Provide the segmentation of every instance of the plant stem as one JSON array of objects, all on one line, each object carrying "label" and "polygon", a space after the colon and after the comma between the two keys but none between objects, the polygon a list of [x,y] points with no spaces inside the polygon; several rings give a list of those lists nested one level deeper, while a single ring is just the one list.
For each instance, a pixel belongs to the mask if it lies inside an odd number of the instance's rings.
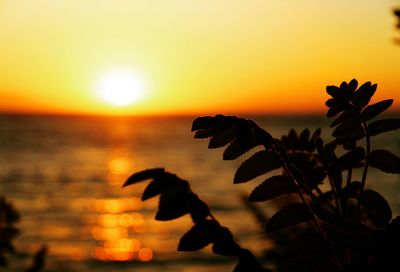
[{"label": "plant stem", "polygon": [[[346,187],[350,187],[349,186],[351,182],[353,170],[353,167],[350,167],[348,170],[347,176]],[[347,213],[346,209],[348,198],[348,197],[346,194],[345,197],[341,199],[342,201],[342,209],[343,209],[342,211],[345,217]]]},{"label": "plant stem", "polygon": [[[362,123],[365,131],[366,141],[366,155],[364,168],[362,176],[361,185],[361,191],[363,191],[365,187],[368,169],[370,156],[370,148],[371,150],[370,143],[370,137],[367,123],[365,122],[367,121],[362,120]],[[360,203],[358,200],[357,205],[354,220],[355,221],[357,222],[359,220],[360,214]]]},{"label": "plant stem", "polygon": [[329,175],[329,173],[327,174],[330,185],[334,193],[334,198],[338,214],[341,214],[342,212],[342,210],[339,199],[337,198],[339,197],[333,180],[332,179],[331,175]]}]

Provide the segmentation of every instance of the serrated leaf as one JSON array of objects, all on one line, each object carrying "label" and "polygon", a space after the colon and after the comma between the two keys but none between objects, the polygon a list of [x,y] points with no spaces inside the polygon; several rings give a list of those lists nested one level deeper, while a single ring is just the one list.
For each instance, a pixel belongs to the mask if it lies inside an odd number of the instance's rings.
[{"label": "serrated leaf", "polygon": [[253,202],[266,201],[272,199],[281,195],[296,192],[296,187],[291,178],[285,175],[281,175],[279,176],[274,176],[269,178],[256,187],[251,193],[249,197],[249,201]]},{"label": "serrated leaf", "polygon": [[356,165],[362,160],[365,158],[365,152],[364,148],[360,147],[356,147],[356,148],[348,152],[339,158],[339,162],[341,166],[345,169],[348,169]]},{"label": "serrated leaf", "polygon": [[215,221],[211,220],[206,220],[200,222],[196,224],[186,233],[183,236],[180,240],[178,247],[178,251],[196,251],[201,249],[205,247],[214,241],[216,229],[219,227]]},{"label": "serrated leaf", "polygon": [[243,183],[251,180],[261,175],[278,168],[282,166],[279,157],[275,153],[267,151],[259,151],[252,156],[241,164],[237,170],[234,177],[234,183]]},{"label": "serrated leaf", "polygon": [[260,144],[260,143],[255,141],[251,142],[240,142],[236,140],[233,140],[228,146],[225,150],[223,154],[223,160],[232,160],[236,159]]},{"label": "serrated leaf", "polygon": [[285,258],[289,261],[296,261],[308,259],[317,257],[328,254],[330,250],[328,245],[320,234],[316,233],[301,233],[288,243],[286,247],[284,252]]},{"label": "serrated leaf", "polygon": [[151,198],[156,196],[166,191],[172,189],[170,188],[180,187],[184,190],[187,190],[189,187],[189,183],[186,181],[181,179],[175,175],[173,174],[167,173],[163,173],[163,174],[157,177],[151,182],[149,184],[144,191],[142,197],[142,201],[144,201]]},{"label": "serrated leaf", "polygon": [[361,115],[364,121],[370,120],[374,118],[389,108],[393,103],[393,99],[389,99],[387,100],[381,101],[372,105],[367,106],[362,112]]},{"label": "serrated leaf", "polygon": [[333,137],[340,138],[353,138],[362,137],[363,135],[363,130],[361,127],[361,121],[359,117],[355,116],[344,121],[338,126],[335,129],[332,134]]},{"label": "serrated leaf", "polygon": [[380,170],[388,173],[399,174],[400,174],[400,158],[394,154],[389,151],[385,150],[373,150],[370,154],[369,165]]},{"label": "serrated leaf", "polygon": [[273,232],[305,222],[313,218],[308,209],[304,204],[300,203],[292,203],[284,207],[272,216],[268,221],[265,228],[266,232]]},{"label": "serrated leaf", "polygon": [[392,217],[392,212],[390,207],[388,203],[385,198],[378,193],[372,190],[365,190],[361,192],[359,200],[360,204],[363,205],[364,209],[366,212],[370,221],[377,227],[383,227],[389,224]]},{"label": "serrated leaf", "polygon": [[132,184],[157,177],[165,173],[165,172],[164,168],[152,168],[154,169],[149,169],[135,173],[129,177],[125,183],[124,182],[123,187],[125,187]]},{"label": "serrated leaf", "polygon": [[373,122],[369,124],[369,135],[372,136],[373,136],[386,132],[399,129],[400,127],[400,119],[394,118],[392,119],[388,119],[378,120]]},{"label": "serrated leaf", "polygon": [[175,219],[180,217],[186,214],[190,213],[191,209],[189,196],[190,197],[189,193],[186,188],[178,187],[174,187],[169,190],[161,194],[159,202],[158,212],[156,214],[155,219],[159,221],[166,221]]}]

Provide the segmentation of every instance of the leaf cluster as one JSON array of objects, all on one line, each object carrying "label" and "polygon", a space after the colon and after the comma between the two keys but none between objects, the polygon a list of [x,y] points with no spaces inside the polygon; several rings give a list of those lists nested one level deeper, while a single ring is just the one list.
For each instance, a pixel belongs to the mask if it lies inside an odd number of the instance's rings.
[{"label": "leaf cluster", "polygon": [[219,255],[228,256],[234,256],[238,258],[238,263],[234,270],[235,272],[248,271],[253,271],[266,272],[271,270],[263,269],[251,252],[236,243],[230,230],[219,223],[211,213],[208,205],[204,202],[192,191],[188,182],[171,173],[167,172],[162,168],[154,168],[145,170],[134,174],[129,177],[123,186],[127,186],[147,180],[151,180],[143,192],[142,197],[143,201],[154,197],[159,196],[159,204],[155,219],[159,221],[166,221],[176,219],[190,213],[194,225],[188,232],[184,234],[180,240],[178,247],[178,251],[196,251],[212,244],[212,252]]},{"label": "leaf cluster", "polygon": [[5,257],[5,253],[10,253],[15,251],[13,244],[13,240],[18,236],[19,232],[15,225],[19,221],[20,217],[18,213],[10,202],[7,201],[4,197],[0,197],[0,266],[7,266],[7,261]]},{"label": "leaf cluster", "polygon": [[[400,120],[392,118],[378,118],[394,103],[391,99],[369,104],[378,86],[367,82],[358,87],[358,81],[354,79],[339,86],[328,86],[326,90],[331,97],[325,102],[328,108],[327,117],[336,119],[331,122],[333,141],[325,143],[321,137],[321,129],[312,132],[306,128],[298,134],[294,129],[279,139],[273,137],[253,121],[243,118],[222,115],[199,117],[193,121],[192,129],[195,138],[209,138],[209,148],[225,147],[223,154],[223,160],[234,160],[257,147],[263,147],[255,152],[238,167],[233,179],[234,184],[244,183],[268,174],[264,180],[256,186],[249,196],[248,201],[253,202],[270,201],[289,194],[293,200],[285,204],[265,222],[264,231],[271,234],[289,229],[300,224],[306,225],[285,245],[284,256],[287,271],[380,271],[373,269],[383,268],[387,271],[393,271],[394,263],[400,255],[400,218],[392,219],[392,211],[386,199],[376,191],[366,188],[368,170],[370,166],[387,173],[400,174],[400,158],[386,149],[371,150],[371,137],[400,128]],[[160,205],[156,216],[156,220],[170,220],[186,214],[191,214],[195,226],[182,237],[177,250],[197,250],[213,243],[213,252],[217,254],[238,256],[239,252],[246,252],[233,239],[228,229],[220,226],[204,203],[191,191],[188,183],[160,168],[156,168],[133,174],[124,185],[128,185],[147,179],[153,179],[142,195],[143,200],[160,194]],[[258,271],[248,263],[240,261],[236,269],[243,267],[244,271]],[[356,179],[353,169],[361,169],[362,175]],[[223,244],[233,252],[229,252],[217,250]],[[269,175],[273,170],[280,170],[279,174]],[[217,237],[225,237],[220,243]]]}]

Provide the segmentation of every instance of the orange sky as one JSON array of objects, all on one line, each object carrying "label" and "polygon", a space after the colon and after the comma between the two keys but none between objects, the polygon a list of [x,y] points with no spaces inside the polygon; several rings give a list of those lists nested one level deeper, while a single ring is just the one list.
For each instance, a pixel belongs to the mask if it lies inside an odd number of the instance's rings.
[{"label": "orange sky", "polygon": [[[395,107],[400,108],[400,46],[393,43],[394,38],[400,36],[394,29],[395,19],[391,14],[393,7],[400,6],[400,1],[350,0],[248,0],[148,0],[144,1],[124,0],[107,1],[103,0],[0,0],[0,111],[19,112],[118,114],[213,113],[288,113],[325,112],[323,103],[326,99],[325,86],[354,78],[364,81],[368,80],[378,83],[377,98],[395,98]],[[146,97],[130,106],[117,107],[101,100],[94,87],[102,75],[113,69],[129,69],[146,82]]]}]

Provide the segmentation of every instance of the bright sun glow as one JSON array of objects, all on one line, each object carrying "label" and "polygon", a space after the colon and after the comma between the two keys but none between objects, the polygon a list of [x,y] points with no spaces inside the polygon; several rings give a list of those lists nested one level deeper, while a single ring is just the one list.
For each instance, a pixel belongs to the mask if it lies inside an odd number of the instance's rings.
[{"label": "bright sun glow", "polygon": [[140,100],[144,97],[145,93],[145,87],[143,81],[137,76],[132,72],[128,70],[117,70],[107,73],[101,78],[96,87],[96,90],[102,99],[108,103],[118,106],[123,106],[131,104]]}]

